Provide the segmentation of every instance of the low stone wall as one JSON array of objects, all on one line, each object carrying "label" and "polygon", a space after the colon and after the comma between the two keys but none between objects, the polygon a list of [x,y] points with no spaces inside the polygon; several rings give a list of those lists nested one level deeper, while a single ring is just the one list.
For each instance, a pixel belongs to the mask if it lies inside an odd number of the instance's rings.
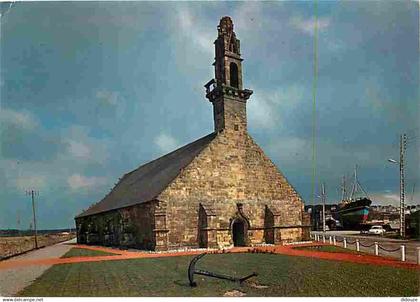
[{"label": "low stone wall", "polygon": [[[32,250],[35,248],[34,236],[22,236],[20,237],[0,237],[0,259],[7,258]],[[71,239],[75,237],[75,233],[71,233],[69,234],[53,234],[39,235],[37,236],[38,242],[38,248],[43,247],[55,244],[56,243],[66,241]]]}]

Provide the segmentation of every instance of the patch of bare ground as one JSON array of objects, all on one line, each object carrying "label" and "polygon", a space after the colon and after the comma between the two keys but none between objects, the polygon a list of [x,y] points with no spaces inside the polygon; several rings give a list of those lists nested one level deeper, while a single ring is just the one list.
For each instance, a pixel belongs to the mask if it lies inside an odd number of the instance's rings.
[{"label": "patch of bare ground", "polygon": [[225,292],[223,296],[226,297],[239,297],[246,296],[246,294],[245,293],[238,290],[233,290]]},{"label": "patch of bare ground", "polygon": [[244,282],[247,285],[253,288],[258,289],[265,289],[269,287],[270,286],[260,284],[257,282],[248,280]]},{"label": "patch of bare ground", "polygon": [[[7,258],[12,256],[21,254],[34,249],[35,247],[34,240],[34,236],[22,236],[18,237],[0,237],[0,259]],[[61,242],[69,240],[75,237],[75,234],[59,234],[50,234],[38,235],[38,246],[39,248],[52,245]]]}]

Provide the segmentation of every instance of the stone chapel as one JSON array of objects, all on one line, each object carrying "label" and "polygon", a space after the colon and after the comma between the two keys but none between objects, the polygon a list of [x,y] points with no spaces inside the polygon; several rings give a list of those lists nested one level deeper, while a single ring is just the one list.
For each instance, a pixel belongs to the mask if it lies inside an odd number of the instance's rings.
[{"label": "stone chapel", "polygon": [[309,218],[304,211],[304,204],[300,196],[279,170],[250,136],[247,130],[246,106],[253,91],[243,87],[241,50],[239,41],[236,36],[231,18],[226,16],[221,19],[218,28],[218,36],[215,42],[215,77],[205,85],[206,97],[213,107],[214,132],[159,158],[147,163],[124,175],[108,195],[75,218],[78,243],[130,247],[152,250],[168,250],[182,248],[224,248],[234,246],[253,246],[263,244],[280,244],[308,239],[310,227]]}]

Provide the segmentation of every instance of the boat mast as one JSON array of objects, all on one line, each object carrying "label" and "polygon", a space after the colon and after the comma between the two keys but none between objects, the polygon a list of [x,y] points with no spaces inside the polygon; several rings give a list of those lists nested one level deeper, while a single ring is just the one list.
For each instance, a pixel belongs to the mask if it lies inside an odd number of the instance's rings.
[{"label": "boat mast", "polygon": [[364,189],[359,182],[357,178],[357,165],[355,165],[354,174],[354,181],[350,198],[350,201],[354,201],[355,199],[354,197],[356,192],[362,191],[368,199],[369,197],[367,193]]},{"label": "boat mast", "polygon": [[342,200],[343,202],[346,198],[346,179],[345,175],[343,175],[342,180]]},{"label": "boat mast", "polygon": [[354,174],[354,182],[353,184],[351,193],[350,197],[350,201],[353,201],[354,199],[354,195],[357,190],[357,182],[358,184],[357,177],[357,165],[355,165]]}]

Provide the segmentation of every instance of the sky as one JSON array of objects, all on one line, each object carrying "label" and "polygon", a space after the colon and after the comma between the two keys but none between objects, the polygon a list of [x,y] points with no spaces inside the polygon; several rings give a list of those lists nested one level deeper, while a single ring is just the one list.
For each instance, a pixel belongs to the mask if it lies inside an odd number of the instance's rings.
[{"label": "sky", "polygon": [[[0,60],[0,228],[28,228],[32,217],[31,199],[25,192],[33,189],[40,193],[35,199],[39,228],[64,228],[74,225],[73,217],[105,196],[124,174],[153,159],[212,132],[213,126],[212,106],[205,98],[204,84],[214,77],[214,42],[220,17],[232,16],[237,36],[241,41],[244,87],[254,91],[247,105],[248,131],[296,189],[307,204],[311,204],[313,104],[314,28],[316,21],[313,2],[29,2],[1,3]],[[336,202],[341,196],[340,182],[343,175],[351,179],[354,167],[358,164],[358,179],[375,204],[399,204],[399,168],[386,160],[399,157],[399,134],[406,132],[410,138],[406,154],[406,187],[408,203],[420,203],[418,131],[419,105],[419,4],[413,1],[399,2],[350,1],[328,2],[320,1],[318,7],[318,75],[316,101],[316,191],[320,182],[325,182],[328,203]]]}]

